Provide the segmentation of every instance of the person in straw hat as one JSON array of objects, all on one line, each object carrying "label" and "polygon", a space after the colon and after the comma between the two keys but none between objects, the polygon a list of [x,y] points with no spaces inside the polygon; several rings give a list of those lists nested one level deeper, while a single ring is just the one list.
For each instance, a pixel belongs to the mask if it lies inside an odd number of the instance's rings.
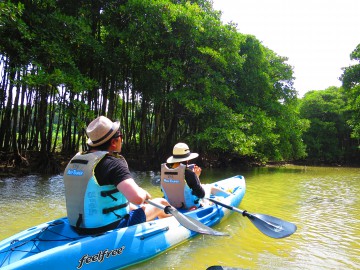
[{"label": "person in straw hat", "polygon": [[[145,200],[151,199],[151,195],[145,190],[137,185],[132,176],[129,170],[128,165],[124,157],[120,155],[123,141],[123,136],[120,130],[120,123],[112,121],[104,116],[98,117],[89,124],[86,130],[88,141],[89,150],[83,153],[78,153],[71,160],[64,171],[65,194],[68,220],[75,230],[83,234],[91,234],[98,233],[117,228],[129,226],[151,220],[157,217],[161,218],[169,216],[160,209],[146,203]],[[152,200],[166,206],[170,204],[163,198],[156,198]]]},{"label": "person in straw hat", "polygon": [[191,152],[187,144],[180,142],[173,147],[173,155],[168,158],[166,163],[161,164],[161,187],[165,198],[172,205],[177,208],[190,209],[190,210],[198,208],[200,205],[200,199],[205,197],[205,191],[200,181],[201,168],[193,163],[189,165],[189,161],[197,158],[200,154]]}]

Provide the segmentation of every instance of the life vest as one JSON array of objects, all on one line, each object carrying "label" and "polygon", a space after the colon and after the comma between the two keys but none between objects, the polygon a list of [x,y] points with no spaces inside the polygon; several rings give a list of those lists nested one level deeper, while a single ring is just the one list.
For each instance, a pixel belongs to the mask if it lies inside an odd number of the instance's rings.
[{"label": "life vest", "polygon": [[83,154],[79,153],[74,156],[67,166],[64,173],[65,194],[66,198],[67,216],[70,224],[80,231],[90,231],[97,228],[106,230],[106,228],[111,229],[115,228],[119,220],[129,213],[129,203],[123,194],[113,185],[108,185],[100,186],[95,178],[94,171],[97,164],[108,152],[106,151],[98,151]]},{"label": "life vest", "polygon": [[192,194],[192,190],[187,184],[185,178],[185,173],[186,165],[182,164],[176,168],[172,169],[167,167],[166,163],[161,165],[161,187],[164,194],[165,199],[174,207],[179,208],[189,209],[194,206],[199,207],[200,205],[198,197]]}]

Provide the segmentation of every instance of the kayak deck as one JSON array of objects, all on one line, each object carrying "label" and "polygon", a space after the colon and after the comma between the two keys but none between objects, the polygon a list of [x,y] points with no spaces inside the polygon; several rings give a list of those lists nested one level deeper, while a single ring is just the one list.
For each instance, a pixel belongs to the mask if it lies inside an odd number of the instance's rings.
[{"label": "kayak deck", "polygon": [[[183,242],[198,234],[180,225],[174,217],[159,219],[124,228],[112,230],[96,235],[79,235],[69,226],[68,219],[64,217],[25,230],[0,242],[0,269],[75,269],[120,269],[149,259],[161,253],[170,248]],[[245,193],[245,179],[241,176],[236,176],[207,185],[207,196],[233,206],[239,205]],[[215,225],[230,214],[229,210],[205,200],[204,206],[193,211],[182,213],[186,216],[193,218],[210,227]],[[210,189],[215,189],[211,195]]]}]

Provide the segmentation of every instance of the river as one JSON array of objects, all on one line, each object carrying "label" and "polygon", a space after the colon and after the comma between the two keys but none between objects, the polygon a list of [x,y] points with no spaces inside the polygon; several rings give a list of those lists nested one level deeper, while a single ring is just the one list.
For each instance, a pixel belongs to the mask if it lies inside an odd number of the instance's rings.
[{"label": "river", "polygon": [[[243,169],[204,169],[201,177],[203,184],[239,174],[243,175],[246,179],[247,188],[245,196],[239,208],[249,212],[271,215],[296,224],[299,229],[289,237],[281,239],[273,239],[264,235],[245,217],[235,212],[228,219],[215,227],[215,229],[229,233],[228,237],[198,236],[170,250],[151,260],[129,268],[133,270],[156,269],[205,269],[213,264],[244,269],[360,269],[360,168],[293,166]],[[62,175],[48,176],[32,175],[20,178],[12,177],[0,179],[0,240],[32,226],[66,215]],[[132,172],[139,184],[151,192],[153,197],[163,196],[157,182],[158,172]]]}]

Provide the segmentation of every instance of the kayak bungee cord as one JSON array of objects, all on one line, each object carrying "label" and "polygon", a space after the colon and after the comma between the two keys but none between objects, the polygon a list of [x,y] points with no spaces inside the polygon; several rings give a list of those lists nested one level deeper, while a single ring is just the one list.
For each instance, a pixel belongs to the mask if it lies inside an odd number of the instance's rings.
[{"label": "kayak bungee cord", "polygon": [[[86,237],[86,235],[78,237],[75,238],[66,236],[52,230],[50,229],[53,227],[59,225],[63,225],[61,224],[65,223],[59,220],[55,220],[47,226],[41,229],[38,234],[36,234],[34,238],[24,241],[17,239],[12,240],[8,249],[0,252],[0,254],[4,253],[8,253],[3,259],[0,263],[0,269],[6,261],[14,252],[18,252],[36,254],[42,252],[42,250],[40,249],[38,244],[41,242],[54,242],[69,241],[73,241],[81,239],[85,237]],[[62,237],[65,237],[62,239],[53,239],[55,240],[47,239],[41,239],[41,238],[45,232],[49,232],[55,235]],[[32,245],[25,249],[24,250],[20,249],[22,247],[31,242],[32,242]]]}]

